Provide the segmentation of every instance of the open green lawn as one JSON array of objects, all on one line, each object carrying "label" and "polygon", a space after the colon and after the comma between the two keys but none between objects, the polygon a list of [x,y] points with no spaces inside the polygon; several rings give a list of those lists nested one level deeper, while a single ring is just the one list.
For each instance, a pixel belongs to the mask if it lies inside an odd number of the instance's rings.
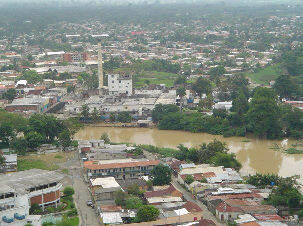
[{"label": "open green lawn", "polygon": [[56,170],[60,168],[58,164],[66,162],[66,161],[74,156],[73,152],[66,153],[68,152],[63,152],[61,153],[56,153],[46,154],[36,155],[20,156],[18,157],[17,166],[18,171],[28,170],[34,168],[46,170]]},{"label": "open green lawn", "polygon": [[258,84],[269,85],[269,82],[276,79],[276,78],[282,74],[283,74],[283,71],[280,65],[278,64],[274,65],[272,65],[259,70],[258,72],[252,73],[246,73],[245,75],[251,79],[254,82]]},{"label": "open green lawn", "polygon": [[174,81],[177,77],[178,75],[176,74],[164,72],[150,71],[145,71],[141,73],[140,74],[140,75],[135,77],[134,82],[134,86],[137,87],[141,87],[145,85],[146,85],[146,80],[149,80],[150,84],[155,84],[159,85],[160,84],[164,84],[168,87],[172,87],[174,83]]}]

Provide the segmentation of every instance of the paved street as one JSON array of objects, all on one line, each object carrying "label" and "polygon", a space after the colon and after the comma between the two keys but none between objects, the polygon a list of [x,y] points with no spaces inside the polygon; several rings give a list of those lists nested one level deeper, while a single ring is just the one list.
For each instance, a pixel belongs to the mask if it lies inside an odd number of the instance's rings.
[{"label": "paved street", "polygon": [[70,184],[75,190],[74,199],[76,203],[80,219],[80,226],[97,226],[99,225],[99,221],[96,214],[95,210],[90,207],[89,208],[86,204],[87,200],[91,200],[91,196],[89,192],[87,184],[84,182],[83,177],[81,173],[81,167],[80,162],[77,155],[76,154],[74,159],[71,159],[65,163],[65,167],[67,167],[69,171],[69,173],[68,180]]},{"label": "paved street", "polygon": [[175,187],[177,189],[181,192],[182,192],[184,196],[186,199],[187,200],[195,203],[201,208],[203,212],[202,217],[203,215],[203,218],[212,220],[214,222],[219,226],[223,226],[225,224],[220,223],[217,219],[207,208],[203,203],[198,200],[194,199],[191,194],[192,193],[187,192],[176,180],[177,179],[173,177],[173,179],[172,183]]}]

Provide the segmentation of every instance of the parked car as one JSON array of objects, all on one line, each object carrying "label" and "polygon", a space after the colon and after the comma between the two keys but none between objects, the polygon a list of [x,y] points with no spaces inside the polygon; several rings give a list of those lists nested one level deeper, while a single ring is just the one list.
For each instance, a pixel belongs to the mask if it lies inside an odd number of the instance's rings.
[{"label": "parked car", "polygon": [[87,202],[87,206],[92,206],[93,204],[92,200],[88,200]]}]

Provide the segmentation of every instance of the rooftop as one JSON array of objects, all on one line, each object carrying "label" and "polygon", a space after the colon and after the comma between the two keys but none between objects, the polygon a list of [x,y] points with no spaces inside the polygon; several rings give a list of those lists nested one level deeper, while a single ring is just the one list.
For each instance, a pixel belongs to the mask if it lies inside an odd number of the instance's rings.
[{"label": "rooftop", "polygon": [[28,189],[36,186],[48,184],[56,182],[58,182],[63,179],[64,176],[60,174],[53,171],[42,170],[38,169],[32,169],[30,170],[17,172],[9,174],[4,175],[0,175],[0,193],[3,192],[1,193],[16,191],[20,193],[24,193]]},{"label": "rooftop", "polygon": [[144,160],[146,161],[141,161],[133,162],[135,161],[127,162],[117,163],[101,164],[95,161],[87,161],[84,163],[84,167],[91,170],[107,169],[118,168],[134,167],[141,166],[154,166],[159,164],[161,162],[157,160],[151,160],[153,161]]}]

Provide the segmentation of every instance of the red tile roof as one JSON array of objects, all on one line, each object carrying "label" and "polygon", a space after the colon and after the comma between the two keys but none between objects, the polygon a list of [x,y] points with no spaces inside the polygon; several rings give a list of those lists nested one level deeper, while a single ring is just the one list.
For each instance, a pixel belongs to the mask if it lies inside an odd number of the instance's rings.
[{"label": "red tile roof", "polygon": [[177,190],[176,189],[173,185],[171,185],[167,188],[162,190],[147,192],[144,193],[144,197],[147,198],[157,197],[166,196],[170,196],[174,195],[172,193],[176,191],[181,194],[182,193]]},{"label": "red tile roof", "polygon": [[216,207],[216,211],[217,210],[220,212],[242,212],[242,210],[241,209],[237,207],[233,207],[224,202],[222,202]]},{"label": "red tile roof", "polygon": [[285,221],[285,219],[284,219],[278,215],[276,214],[255,214],[253,215],[257,220],[262,221],[277,221],[282,222],[280,221]]},{"label": "red tile roof", "polygon": [[256,222],[249,222],[241,224],[241,226],[259,226],[261,225]]},{"label": "red tile roof", "polygon": [[184,208],[189,212],[201,212],[202,210],[198,205],[192,202],[188,201],[187,203],[183,205],[183,209]]},{"label": "red tile roof", "polygon": [[215,200],[220,199],[224,200],[229,199],[246,199],[261,198],[261,195],[254,193],[247,193],[243,194],[231,194],[219,195],[211,196],[210,195],[209,200]]},{"label": "red tile roof", "polygon": [[159,164],[161,162],[158,160],[154,160],[150,161],[144,161],[134,162],[120,163],[102,164],[98,164],[98,161],[88,161],[84,162],[84,167],[88,169],[94,170],[105,169],[122,168],[132,167],[143,166],[154,166]]}]

